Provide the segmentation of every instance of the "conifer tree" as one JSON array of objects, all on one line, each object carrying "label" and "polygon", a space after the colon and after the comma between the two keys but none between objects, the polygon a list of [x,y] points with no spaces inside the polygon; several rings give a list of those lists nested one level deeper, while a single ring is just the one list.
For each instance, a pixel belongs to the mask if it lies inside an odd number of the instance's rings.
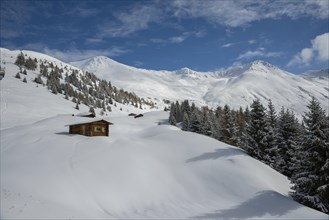
[{"label": "conifer tree", "polygon": [[35,77],[34,82],[36,82],[38,84],[43,84],[43,81],[40,75],[37,76],[39,77]]},{"label": "conifer tree", "polygon": [[19,73],[18,73],[14,76],[16,77],[14,78],[21,79],[21,77]]},{"label": "conifer tree", "polygon": [[232,111],[228,122],[229,128],[229,132],[231,137],[229,138],[228,143],[234,146],[241,146],[241,140],[238,134],[239,130],[237,124],[237,120],[235,114],[232,114]]},{"label": "conifer tree", "polygon": [[25,64],[25,58],[23,52],[22,54],[22,50],[18,55],[16,59],[15,64],[20,67],[24,66]]},{"label": "conifer tree", "polygon": [[251,105],[249,124],[247,126],[247,142],[245,147],[248,153],[252,156],[258,159],[263,161],[264,159],[264,154],[265,150],[267,147],[266,142],[265,144],[264,139],[268,131],[267,132],[266,119],[266,115],[264,106],[261,104],[259,99],[255,99]]},{"label": "conifer tree", "polygon": [[286,110],[282,106],[282,108],[279,114],[277,126],[276,146],[275,148],[277,155],[274,162],[274,168],[281,173],[289,177],[291,177],[293,170],[295,166],[296,160],[294,156],[298,151],[299,147],[299,124],[292,111]]},{"label": "conifer tree", "polygon": [[183,114],[182,129],[184,131],[189,131],[190,129],[190,121],[189,116],[187,112],[184,112]]},{"label": "conifer tree", "polygon": [[201,130],[200,133],[205,135],[210,136],[212,135],[212,120],[211,122],[209,114],[210,110],[207,108],[209,107],[202,107],[201,110],[199,117],[200,127]]},{"label": "conifer tree", "polygon": [[190,123],[190,131],[196,132],[197,133],[201,133],[200,113],[198,109],[196,108],[191,112]]},{"label": "conifer tree", "polygon": [[265,149],[264,156],[264,161],[272,167],[276,166],[274,165],[277,160],[278,154],[277,155],[278,150],[277,139],[278,132],[277,125],[277,116],[275,108],[270,98],[268,104],[268,108],[266,114],[266,119],[267,133],[264,139],[264,144],[267,145]]},{"label": "conifer tree", "polygon": [[241,106],[239,109],[239,111],[237,115],[237,119],[238,133],[239,138],[241,139],[245,133],[246,129],[245,115],[243,110]]},{"label": "conifer tree", "polygon": [[222,131],[220,121],[218,117],[216,117],[216,112],[212,112],[212,114],[210,114],[210,119],[212,122],[212,132],[211,137],[215,138],[217,140],[221,140],[222,138],[221,129]]},{"label": "conifer tree", "polygon": [[176,115],[176,105],[173,103],[172,102],[170,109],[169,122],[171,125],[175,125],[177,124]]},{"label": "conifer tree", "polygon": [[227,105],[225,105],[222,111],[220,119],[221,125],[221,133],[222,137],[221,141],[236,146],[239,144],[238,131],[235,118],[232,113],[229,106]]},{"label": "conifer tree", "polygon": [[302,146],[298,156],[299,158],[299,163],[291,179],[294,184],[293,188],[292,197],[297,201],[305,205],[329,214],[329,133],[328,116],[326,116],[324,111],[321,107],[319,102],[313,97],[309,104],[307,106],[309,110],[304,116],[303,119],[307,133],[304,136]]},{"label": "conifer tree", "polygon": [[96,115],[95,111],[93,107],[90,107],[89,110],[89,112],[95,115]]},{"label": "conifer tree", "polygon": [[175,113],[174,111],[175,119],[177,120],[177,124],[178,123],[182,121],[182,114],[181,107],[178,101],[176,101],[175,106]]},{"label": "conifer tree", "polygon": [[188,116],[191,114],[191,108],[189,104],[188,100],[184,100],[181,105],[181,110],[182,118],[185,112],[186,112]]},{"label": "conifer tree", "polygon": [[272,128],[276,127],[277,116],[276,111],[271,99],[270,98],[268,104],[267,117],[268,125],[272,127]]},{"label": "conifer tree", "polygon": [[245,109],[244,113],[245,119],[246,126],[248,123],[249,125],[250,119],[250,111],[248,105]]},{"label": "conifer tree", "polygon": [[34,61],[36,60],[34,60],[29,57],[29,58],[25,60],[24,66],[28,69],[31,70],[35,70],[37,67],[37,62]]}]

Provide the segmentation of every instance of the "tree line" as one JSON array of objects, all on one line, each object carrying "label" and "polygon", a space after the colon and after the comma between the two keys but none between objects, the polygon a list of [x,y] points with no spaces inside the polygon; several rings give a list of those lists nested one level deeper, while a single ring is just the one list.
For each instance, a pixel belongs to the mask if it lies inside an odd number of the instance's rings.
[{"label": "tree line", "polygon": [[[38,75],[34,77],[33,82],[45,86],[54,94],[63,94],[66,100],[70,100],[75,104],[75,108],[78,109],[81,103],[89,107],[90,107],[90,112],[95,113],[94,108],[101,108],[101,114],[103,114],[107,111],[112,111],[111,106],[116,106],[116,103],[120,103],[126,105],[132,105],[137,108],[143,109],[145,105],[154,108],[156,103],[137,96],[135,93],[129,92],[118,88],[112,85],[110,81],[103,80],[99,79],[96,75],[90,72],[83,72],[79,70],[70,68],[67,66],[63,67],[59,67],[52,62],[48,62],[47,60],[39,60],[28,57],[21,52],[17,56],[15,63],[21,70],[14,76],[20,80],[21,75],[28,75],[26,70],[39,71]],[[27,83],[26,77],[24,77],[23,82]]]},{"label": "tree line", "polygon": [[213,110],[208,107],[196,107],[194,103],[191,104],[186,100],[181,103],[177,102],[171,104],[169,119],[170,124],[180,126],[182,130],[194,132],[212,137],[220,141],[242,148],[251,156],[267,164],[290,179],[293,184],[292,188],[291,195],[295,200],[305,205],[329,214],[329,117],[322,108],[317,100],[313,97],[307,106],[309,111],[303,115],[303,119],[301,123],[297,119],[294,112],[283,107],[277,113],[270,99],[266,109],[257,98],[252,104],[244,109],[240,106],[239,110],[235,110],[226,105]]}]

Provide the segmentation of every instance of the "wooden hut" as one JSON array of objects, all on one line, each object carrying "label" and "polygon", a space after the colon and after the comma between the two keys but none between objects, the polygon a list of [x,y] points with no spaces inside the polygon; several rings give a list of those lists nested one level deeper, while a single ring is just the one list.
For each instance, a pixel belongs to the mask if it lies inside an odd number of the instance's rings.
[{"label": "wooden hut", "polygon": [[113,125],[114,124],[110,122],[102,119],[95,119],[93,120],[88,121],[72,124],[68,125],[69,127],[69,133],[72,134],[78,134],[86,136],[109,136],[109,125]]}]

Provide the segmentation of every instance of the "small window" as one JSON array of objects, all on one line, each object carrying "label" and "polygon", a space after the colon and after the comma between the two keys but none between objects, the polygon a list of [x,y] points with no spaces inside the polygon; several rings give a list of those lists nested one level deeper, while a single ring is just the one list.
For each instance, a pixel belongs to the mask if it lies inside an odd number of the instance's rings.
[{"label": "small window", "polygon": [[103,129],[100,127],[95,127],[94,131],[95,129],[95,132],[102,132]]}]

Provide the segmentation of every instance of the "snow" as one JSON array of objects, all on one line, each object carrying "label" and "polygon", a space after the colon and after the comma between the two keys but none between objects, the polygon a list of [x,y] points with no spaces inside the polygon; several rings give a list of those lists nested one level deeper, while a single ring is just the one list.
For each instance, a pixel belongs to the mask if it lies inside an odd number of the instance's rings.
[{"label": "snow", "polygon": [[289,185],[287,178],[258,161],[246,155],[242,150],[217,141],[208,137],[188,132],[183,132],[176,128],[165,123],[168,117],[167,112],[150,112],[137,119],[127,116],[115,116],[107,118],[115,124],[110,127],[110,137],[87,137],[79,135],[69,135],[67,129],[64,125],[75,116],[59,115],[29,124],[1,130],[1,214],[3,218],[40,219],[57,218],[62,219],[73,218],[94,219],[123,218],[180,218],[205,217],[238,218],[242,217],[259,218],[304,218],[327,219],[326,215],[298,204],[288,197]]},{"label": "snow", "polygon": [[175,71],[160,71],[140,69],[121,64],[107,57],[95,57],[89,59],[77,62],[72,62],[71,64],[85,70],[93,72],[101,78],[110,79],[116,84],[143,97],[156,97],[160,99],[165,99],[173,101],[187,99],[193,101],[198,105],[207,105],[214,107],[227,104],[236,109],[250,105],[254,99],[259,98],[263,105],[267,105],[270,98],[278,111],[283,106],[295,111],[299,116],[303,115],[307,110],[306,104],[310,101],[313,95],[318,99],[325,109],[327,109],[329,96],[328,91],[328,70],[324,70],[319,74],[312,74],[312,78],[305,75],[296,75],[282,70],[264,61],[258,60],[242,66],[232,67],[216,72],[198,72],[185,68]]},{"label": "snow", "polygon": [[[64,99],[64,95],[59,94],[55,95],[48,91],[47,88],[32,82],[39,74],[39,70],[33,71],[27,70],[27,76],[21,74],[22,79],[20,80],[15,78],[16,73],[20,70],[14,63],[20,51],[11,51],[4,48],[0,48],[1,66],[5,68],[5,77],[0,81],[1,89],[0,110],[1,108],[1,129],[3,129],[26,123],[30,123],[52,116],[60,114],[75,114],[84,113],[89,111],[89,107],[83,105],[79,105],[80,110],[75,110],[75,103]],[[36,52],[22,50],[22,52],[33,59],[36,58],[39,60],[46,60],[54,63],[54,65],[77,69],[77,68],[53,58]],[[116,103],[117,106],[111,106],[112,110],[112,114],[125,114],[129,112],[141,113],[141,110],[132,106],[123,105],[120,103]],[[22,81],[25,76],[27,79],[27,83],[23,83]],[[96,109],[96,113],[100,113],[100,109]],[[26,101],[27,97],[30,101]]]},{"label": "snow", "polygon": [[95,122],[102,121],[108,122],[109,124],[113,124],[110,121],[102,119],[103,118],[88,118],[90,119],[83,117],[81,117],[77,116],[79,117],[75,117],[71,118],[74,119],[69,121],[72,121],[71,124],[67,124],[66,126],[74,125],[78,125],[83,124]]},{"label": "snow", "polygon": [[[143,117],[137,118],[129,117],[128,112],[139,112],[131,106],[119,106],[111,113],[103,118],[114,123],[109,128],[109,137],[89,137],[68,134],[68,124],[80,121],[81,117],[71,115],[89,111],[86,106],[80,105],[80,112],[74,108],[74,103],[64,99],[63,95],[54,95],[45,88],[30,81],[38,73],[28,70],[28,84],[13,77],[19,70],[12,62],[15,56],[10,60],[10,51],[1,50],[2,58],[6,59],[6,76],[0,81],[1,95],[1,133],[0,146],[1,156],[0,165],[1,219],[149,219],[208,218],[221,219],[236,218],[271,219],[329,219],[327,215],[294,202],[288,195],[290,184],[287,178],[260,162],[248,156],[244,151],[202,135],[182,131],[178,128],[167,124],[169,113],[158,111],[143,113]],[[120,107],[125,111],[119,111]]]}]

